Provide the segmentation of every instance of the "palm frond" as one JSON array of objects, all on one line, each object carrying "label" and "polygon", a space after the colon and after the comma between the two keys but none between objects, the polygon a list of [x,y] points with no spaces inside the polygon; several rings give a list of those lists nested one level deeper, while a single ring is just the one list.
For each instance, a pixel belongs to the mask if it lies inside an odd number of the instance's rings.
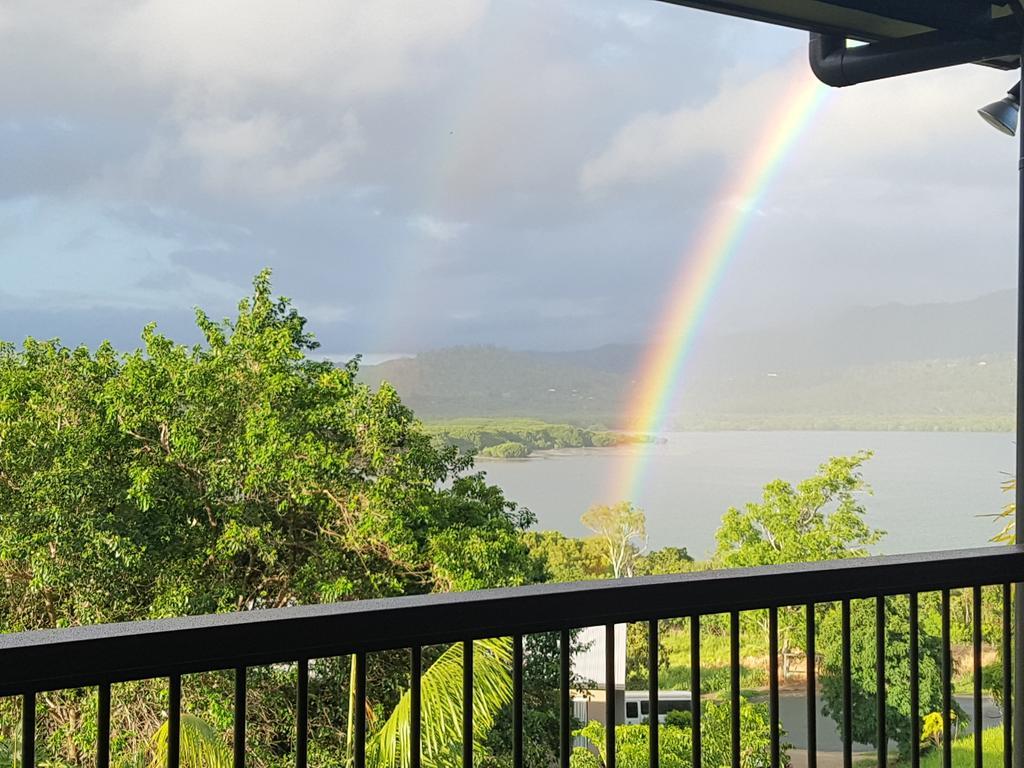
[{"label": "palm frond", "polygon": [[[184,768],[230,768],[232,761],[231,753],[221,736],[211,725],[199,718],[189,714],[182,714],[180,733],[180,765]],[[151,738],[150,742],[151,760],[148,768],[162,768],[167,765],[169,726],[168,722],[164,722]]]},{"label": "palm frond", "polygon": [[[1016,544],[1015,529],[1015,520],[1016,506],[1014,502],[1010,502],[1005,505],[1000,513],[991,516],[997,519],[1005,519],[1006,521],[1002,530],[990,540],[994,542],[1012,544]],[[1002,483],[1002,490],[1005,492],[1015,492],[1016,488],[1016,479],[1012,478]]]},{"label": "palm frond", "polygon": [[[462,687],[463,661],[462,644],[456,644],[447,649],[421,676],[421,748],[422,764],[427,768],[439,768],[451,762],[455,745],[462,744]],[[511,641],[508,637],[475,641],[473,655],[473,743],[479,745],[493,726],[498,712],[512,697],[511,663],[512,659]],[[367,744],[367,762],[375,768],[410,768],[411,720],[410,694],[407,689],[388,718]]]}]

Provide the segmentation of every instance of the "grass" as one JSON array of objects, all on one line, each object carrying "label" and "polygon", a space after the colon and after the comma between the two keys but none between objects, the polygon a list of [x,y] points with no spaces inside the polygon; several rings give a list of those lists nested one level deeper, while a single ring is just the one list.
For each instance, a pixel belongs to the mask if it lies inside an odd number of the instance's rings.
[{"label": "grass", "polygon": [[[989,768],[1002,767],[1003,751],[1003,734],[1001,725],[983,731],[982,735],[983,757],[983,765]],[[952,768],[974,768],[974,739],[972,734],[952,742]],[[921,761],[921,768],[942,768],[942,748],[933,748],[923,755]]]},{"label": "grass", "polygon": [[[727,692],[730,687],[730,648],[728,635],[718,631],[705,631],[702,625],[701,648],[701,688],[703,693]],[[659,675],[659,686],[666,690],[685,690],[690,688],[691,678],[689,628],[674,628],[662,634],[662,640],[667,652],[669,664]],[[764,688],[768,682],[768,670],[766,666],[740,666],[740,685],[746,695],[753,690]],[[767,655],[767,641],[759,642],[762,638],[741,638],[741,656],[746,657]]]},{"label": "grass", "polygon": [[[707,667],[701,666],[701,689],[703,694],[716,693],[727,693],[730,689],[730,669],[726,667]],[[659,674],[659,687],[664,690],[688,690],[691,686],[691,670],[688,666],[673,666]],[[741,695],[748,696],[767,685],[768,675],[766,670],[741,667],[740,674]]]}]

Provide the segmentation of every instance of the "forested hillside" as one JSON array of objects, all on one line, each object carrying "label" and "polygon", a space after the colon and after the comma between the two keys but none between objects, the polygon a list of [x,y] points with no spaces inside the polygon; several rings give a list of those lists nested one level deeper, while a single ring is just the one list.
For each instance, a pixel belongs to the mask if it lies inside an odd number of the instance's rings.
[{"label": "forested hillside", "polygon": [[[906,429],[1009,430],[1014,415],[1013,296],[1000,292],[968,302],[914,306],[884,306],[847,312],[819,324],[703,339],[686,365],[685,387],[671,426],[699,429]],[[388,380],[423,419],[431,421],[470,417],[540,419],[589,427],[628,428],[624,418],[644,349],[636,345],[610,345],[591,350],[560,352],[515,351],[493,347],[461,347],[438,350],[363,368],[362,378],[374,387]]]}]

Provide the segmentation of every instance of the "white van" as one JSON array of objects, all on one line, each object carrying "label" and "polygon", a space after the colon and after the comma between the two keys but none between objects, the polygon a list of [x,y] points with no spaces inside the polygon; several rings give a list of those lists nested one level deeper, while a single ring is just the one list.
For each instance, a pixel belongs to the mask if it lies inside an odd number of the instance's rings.
[{"label": "white van", "polygon": [[[649,721],[649,692],[642,690],[627,690],[625,694],[625,700],[624,723],[629,724],[641,724]],[[669,712],[674,711],[692,711],[692,697],[690,691],[683,691],[671,690],[658,692],[658,723],[664,723]]]}]

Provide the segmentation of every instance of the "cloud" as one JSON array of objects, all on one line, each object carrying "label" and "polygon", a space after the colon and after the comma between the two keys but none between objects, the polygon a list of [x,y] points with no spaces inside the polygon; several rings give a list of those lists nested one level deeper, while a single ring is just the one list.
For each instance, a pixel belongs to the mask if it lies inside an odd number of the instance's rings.
[{"label": "cloud", "polygon": [[310,321],[315,324],[334,324],[343,322],[352,316],[352,308],[338,303],[329,303],[300,301],[296,303],[301,309],[302,314]]},{"label": "cloud", "polygon": [[0,205],[0,262],[3,268],[3,308],[64,310],[106,309],[129,310],[187,308],[199,303],[209,303],[218,308],[229,307],[245,290],[235,281],[218,279],[179,264],[174,257],[185,249],[201,252],[206,260],[214,258],[224,245],[205,237],[143,227],[131,212],[89,202],[34,198]]},{"label": "cloud", "polygon": [[[688,163],[711,154],[722,156],[733,154],[748,141],[751,128],[750,116],[767,114],[793,74],[794,67],[788,71],[776,70],[746,81],[738,81],[735,72],[726,78],[717,94],[704,104],[681,107],[665,113],[645,112],[634,117],[617,131],[609,144],[596,156],[585,162],[580,174],[580,188],[587,194],[597,194],[620,184],[640,184],[676,173]],[[800,78],[810,77],[809,73],[800,72]]]},{"label": "cloud", "polygon": [[334,126],[317,126],[321,133],[328,127],[334,127],[335,137],[309,141],[305,140],[306,126],[298,119],[287,120],[273,113],[264,113],[251,118],[235,119],[225,116],[184,120],[182,125],[179,150],[199,160],[204,184],[216,191],[280,195],[320,185],[338,177],[352,156],[363,148],[364,144],[356,119],[352,113],[346,113]]},{"label": "cloud", "polygon": [[376,0],[372,3],[312,0],[298,8],[267,0],[225,0],[221,2],[154,0],[128,4],[110,0],[71,2],[57,14],[40,14],[34,3],[11,3],[0,14],[0,96],[10,112],[23,105],[31,111],[98,115],[127,124],[149,123],[146,143],[122,145],[120,157],[103,157],[103,167],[94,167],[94,185],[168,194],[167,177],[186,187],[190,172],[213,194],[263,196],[311,192],[337,181],[366,147],[360,115],[376,108],[379,97],[434,87],[444,71],[444,52],[481,23],[488,0],[447,0],[442,8],[397,0]]},{"label": "cloud", "polygon": [[1001,94],[1014,76],[974,66],[835,91],[758,201],[722,193],[797,76],[806,79],[805,35],[659,3],[630,0],[439,0],[435,2],[310,0],[297,8],[270,1],[67,0],[57,13],[40,13],[36,0],[0,2],[0,257],[7,304],[38,308],[40,327],[54,328],[62,311],[75,331],[90,309],[116,329],[130,316],[132,332],[150,316],[188,331],[193,304],[228,314],[259,268],[271,266],[280,292],[295,297],[328,349],[409,350],[464,342],[571,348],[644,337],[708,212],[755,207],[707,322],[768,322],[793,308],[893,300],[939,300],[993,290],[1012,275],[1015,145],[988,130],[972,111]]},{"label": "cloud", "polygon": [[[949,168],[933,164],[930,173],[922,162],[921,147],[931,146],[953,152],[967,143],[983,152],[989,149],[980,142],[982,124],[975,118],[971,92],[984,93],[980,86],[991,82],[991,73],[979,67],[962,67],[826,92],[826,106],[820,110],[786,163],[821,174],[825,169],[846,172],[862,163],[891,177],[892,162],[908,159],[915,164],[915,173],[907,176],[910,183],[934,179],[934,169],[948,175]],[[789,107],[789,95],[813,79],[802,56],[797,61],[790,61],[753,76],[742,76],[736,69],[726,73],[716,94],[705,102],[661,112],[647,111],[634,116],[618,129],[603,149],[584,163],[579,175],[579,188],[588,195],[608,194],[613,188],[641,185],[680,175],[690,164],[716,156],[735,168],[760,146],[763,131],[777,123],[780,113]]]},{"label": "cloud", "polygon": [[424,214],[420,214],[411,218],[409,226],[426,237],[445,243],[453,241],[460,237],[469,225],[465,222],[447,221],[436,217]]},{"label": "cloud", "polygon": [[376,94],[407,87],[429,75],[430,55],[459,38],[480,21],[487,6],[486,0],[448,0],[443,7],[393,0],[377,0],[372,3],[309,0],[299,8],[270,0],[224,0],[216,3],[152,0],[127,6],[111,25],[111,42],[120,59],[127,57],[146,78],[170,84],[185,97],[201,102],[244,99],[266,89],[285,88],[299,93],[345,101],[355,95]]},{"label": "cloud", "polygon": [[617,15],[618,22],[631,29],[642,29],[648,27],[654,19],[654,15],[650,13],[641,12],[632,9],[620,11]]}]

